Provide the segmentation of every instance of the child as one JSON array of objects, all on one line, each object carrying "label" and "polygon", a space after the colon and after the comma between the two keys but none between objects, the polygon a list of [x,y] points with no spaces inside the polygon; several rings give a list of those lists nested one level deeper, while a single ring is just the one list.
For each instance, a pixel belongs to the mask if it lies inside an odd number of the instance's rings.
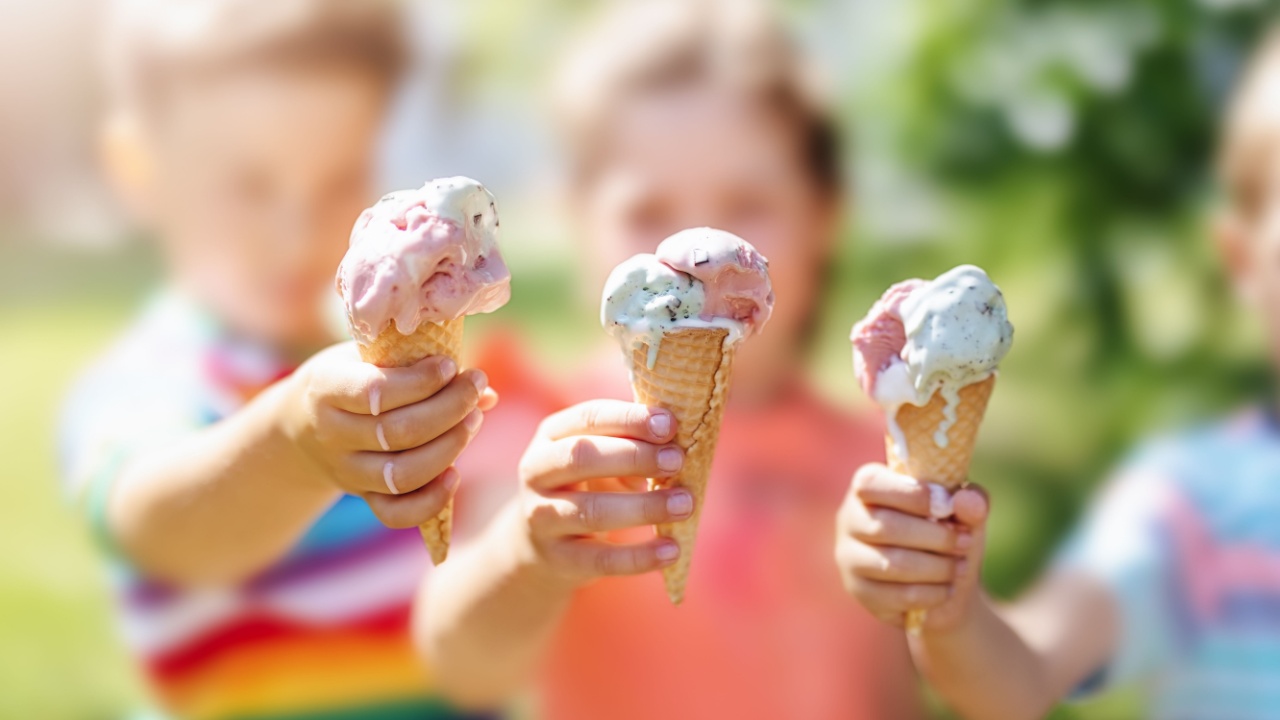
[{"label": "child", "polygon": [[[165,713],[183,717],[299,717],[331,711],[372,718],[448,711],[431,696],[410,636],[410,620],[427,561],[415,525],[436,514],[459,484],[451,465],[478,429],[481,409],[493,404],[484,375],[433,357],[409,368],[381,370],[361,362],[351,343],[324,350],[290,373],[297,363],[334,340],[325,308],[353,221],[376,195],[371,183],[374,146],[405,55],[394,3],[365,0],[160,0],[122,5],[114,32],[112,113],[105,137],[106,166],[130,209],[156,234],[168,269],[167,288],[71,393],[61,445],[70,489],[114,562],[127,642],[141,660]],[[386,426],[394,453],[380,450],[378,425]],[[381,468],[395,464],[396,487],[387,487]]]},{"label": "child", "polygon": [[[867,618],[848,614],[830,559],[831,512],[848,481],[831,468],[878,456],[882,430],[874,420],[847,415],[827,404],[804,380],[804,347],[836,236],[841,188],[833,118],[807,91],[799,61],[774,19],[751,4],[678,0],[618,4],[569,61],[563,118],[570,145],[574,204],[592,309],[609,269],[632,253],[652,251],[668,233],[705,224],[739,234],[768,256],[777,302],[765,334],[739,353],[685,603],[671,607],[656,570],[675,559],[675,544],[654,538],[651,524],[687,517],[693,508],[687,491],[632,492],[613,478],[660,476],[677,470],[682,460],[669,413],[618,400],[590,400],[536,421],[570,399],[630,396],[620,350],[597,328],[601,353],[575,375],[574,390],[557,396],[525,368],[483,363],[504,395],[504,405],[488,419],[488,431],[460,467],[469,478],[503,472],[520,478],[520,492],[474,541],[443,567],[432,588],[427,635],[443,688],[463,702],[483,705],[508,695],[539,668],[541,716],[558,720],[598,718],[909,718],[919,714],[904,647]],[[509,450],[532,441],[519,463]]]},{"label": "child", "polygon": [[[906,608],[929,607],[923,634],[910,640],[915,662],[939,693],[965,718],[1039,718],[1064,696],[1120,683],[1139,682],[1148,694],[1150,715],[1165,718],[1275,718],[1280,711],[1280,615],[1280,524],[1280,424],[1273,404],[1205,428],[1146,443],[1127,462],[1049,572],[1028,594],[1005,606],[996,605],[977,584],[989,504],[981,490],[963,490],[955,497],[955,525],[929,523],[929,493],[912,479],[872,464],[859,469],[840,515],[836,557],[851,592],[878,617],[900,627]],[[1235,286],[1265,320],[1274,363],[1280,361],[1280,216],[1275,145],[1280,129],[1280,34],[1274,32],[1255,60],[1236,96],[1225,130],[1222,169],[1228,197],[1218,229],[1219,244]]]}]

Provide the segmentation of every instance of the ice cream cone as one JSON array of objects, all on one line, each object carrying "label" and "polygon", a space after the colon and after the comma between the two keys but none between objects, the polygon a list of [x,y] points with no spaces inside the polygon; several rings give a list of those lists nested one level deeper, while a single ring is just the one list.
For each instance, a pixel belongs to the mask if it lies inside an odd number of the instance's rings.
[{"label": "ice cream cone", "polygon": [[947,445],[941,448],[935,441],[935,436],[944,420],[946,401],[941,392],[935,392],[925,406],[906,404],[898,409],[895,420],[905,442],[906,458],[899,457],[892,433],[886,433],[886,451],[890,468],[911,476],[923,482],[935,483],[954,491],[966,482],[978,430],[983,418],[996,377],[992,375],[983,380],[964,386],[958,392],[960,400],[956,408],[956,420],[947,431]]},{"label": "ice cream cone", "polygon": [[[905,445],[906,457],[899,457],[898,446],[892,432],[886,433],[887,464],[891,470],[909,475],[923,482],[934,483],[954,492],[966,482],[978,431],[996,379],[994,373],[985,379],[960,388],[955,421],[946,432],[947,444],[941,448],[934,438],[945,418],[946,400],[941,392],[935,392],[925,406],[902,405],[894,419]],[[919,634],[925,619],[925,610],[912,610],[907,613],[906,624],[909,633]]]},{"label": "ice cream cone", "polygon": [[651,406],[663,407],[672,412],[677,424],[675,442],[686,452],[681,472],[672,477],[650,479],[650,489],[684,487],[692,493],[695,502],[693,515],[685,521],[657,526],[657,534],[676,540],[680,550],[679,560],[663,569],[664,582],[671,602],[678,605],[682,602],[693,555],[694,542],[720,427],[730,379],[733,349],[725,346],[728,329],[713,328],[680,328],[667,331],[662,335],[654,367],[648,367],[649,345],[641,342],[632,349],[632,383],[635,401]]},{"label": "ice cream cone", "polygon": [[[381,367],[406,367],[432,355],[445,355],[459,363],[463,334],[464,318],[460,317],[443,323],[422,322],[414,333],[407,335],[401,334],[393,323],[369,344],[358,344],[362,360]],[[446,560],[450,544],[454,501],[450,499],[444,509],[434,518],[421,525],[419,529],[434,564],[439,565]]]}]

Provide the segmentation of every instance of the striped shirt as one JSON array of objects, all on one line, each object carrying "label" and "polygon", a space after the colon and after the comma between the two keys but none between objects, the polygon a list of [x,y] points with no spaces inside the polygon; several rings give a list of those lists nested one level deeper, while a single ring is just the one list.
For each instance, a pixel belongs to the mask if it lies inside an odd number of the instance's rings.
[{"label": "striped shirt", "polygon": [[284,558],[249,581],[235,586],[195,589],[171,587],[139,574],[113,546],[103,518],[104,499],[120,468],[132,458],[227,417],[259,391],[291,371],[263,347],[232,338],[189,302],[171,294],[161,296],[72,390],[61,424],[60,450],[68,492],[83,511],[108,553],[125,642],[140,662],[164,714],[185,718],[451,718],[459,716],[429,692],[429,677],[412,646],[409,630],[413,599],[430,564],[416,529],[397,531],[382,526],[362,500],[345,495],[326,512]]},{"label": "striped shirt", "polygon": [[1086,690],[1122,682],[1138,682],[1148,694],[1150,717],[1168,719],[1260,720],[1280,717],[1280,426],[1266,413],[1251,412],[1217,425],[1147,443],[1127,462],[1068,545],[1059,561],[1103,579],[1119,605],[1122,629],[1115,654]]}]

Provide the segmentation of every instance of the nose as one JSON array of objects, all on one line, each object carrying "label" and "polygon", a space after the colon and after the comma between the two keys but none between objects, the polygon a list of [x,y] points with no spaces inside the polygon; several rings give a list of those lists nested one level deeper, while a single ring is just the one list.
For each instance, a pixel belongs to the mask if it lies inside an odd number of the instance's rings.
[{"label": "nose", "polygon": [[274,225],[276,237],[274,240],[282,253],[291,261],[304,259],[311,249],[318,224],[313,204],[300,199],[291,199],[281,204],[277,211]]}]

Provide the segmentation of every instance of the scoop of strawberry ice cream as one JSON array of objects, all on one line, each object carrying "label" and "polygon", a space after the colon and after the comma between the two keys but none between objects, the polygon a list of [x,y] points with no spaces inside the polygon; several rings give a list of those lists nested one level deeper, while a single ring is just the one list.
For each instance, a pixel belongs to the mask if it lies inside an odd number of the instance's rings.
[{"label": "scoop of strawberry ice cream", "polygon": [[910,279],[891,286],[873,306],[866,316],[854,325],[851,335],[853,346],[855,375],[864,392],[870,397],[875,398],[878,382],[882,374],[896,363],[902,363],[901,355],[906,342],[906,332],[901,314],[901,306],[904,300],[925,284],[924,280]]},{"label": "scoop of strawberry ice cream", "polygon": [[359,342],[370,343],[393,323],[400,334],[412,334],[422,322],[443,322],[466,315],[495,311],[510,299],[510,274],[496,245],[499,225],[494,196],[477,181],[461,176],[430,181],[420,189],[392,192],[361,214],[351,232],[350,247],[339,268],[336,281],[346,309],[350,331]]},{"label": "scoop of strawberry ice cream", "polygon": [[701,314],[706,321],[716,317],[735,320],[744,324],[744,337],[760,329],[770,317],[774,301],[766,258],[743,239],[729,232],[704,227],[683,230],[665,239],[655,251],[656,258],[667,265],[700,281],[704,287],[705,299]]}]

